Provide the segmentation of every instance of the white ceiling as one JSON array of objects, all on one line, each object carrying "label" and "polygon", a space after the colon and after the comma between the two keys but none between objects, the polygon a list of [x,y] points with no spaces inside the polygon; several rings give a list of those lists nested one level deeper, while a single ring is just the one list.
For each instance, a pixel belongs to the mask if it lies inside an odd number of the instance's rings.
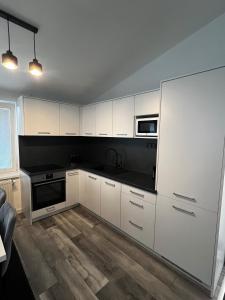
[{"label": "white ceiling", "polygon": [[[15,25],[11,25],[12,50],[19,60],[19,70],[13,72],[0,67],[0,90],[5,91],[10,91],[16,94],[22,94],[58,100],[82,102],[90,102],[123,79],[154,59],[221,14],[225,12],[225,0],[219,0],[127,0],[0,0],[0,8],[12,13],[39,27],[39,32],[37,36],[37,57],[44,66],[44,77],[37,79],[31,77],[27,71],[28,63],[33,59],[32,40],[32,33],[24,30]],[[0,18],[0,53],[6,52],[7,48],[6,21]]]}]

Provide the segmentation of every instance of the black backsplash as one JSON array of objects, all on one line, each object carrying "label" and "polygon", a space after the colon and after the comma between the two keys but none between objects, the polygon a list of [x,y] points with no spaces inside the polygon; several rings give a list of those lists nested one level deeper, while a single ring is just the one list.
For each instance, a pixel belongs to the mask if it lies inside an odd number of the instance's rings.
[{"label": "black backsplash", "polygon": [[145,139],[112,138],[82,137],[43,137],[20,136],[19,139],[20,167],[47,164],[58,164],[64,166],[68,165],[70,160],[71,155],[78,155],[81,160],[91,162],[105,164],[113,164],[112,156],[113,152],[107,152],[108,147],[116,149],[122,158],[124,168],[134,171],[148,174],[152,174],[153,168],[156,164],[157,140]]}]

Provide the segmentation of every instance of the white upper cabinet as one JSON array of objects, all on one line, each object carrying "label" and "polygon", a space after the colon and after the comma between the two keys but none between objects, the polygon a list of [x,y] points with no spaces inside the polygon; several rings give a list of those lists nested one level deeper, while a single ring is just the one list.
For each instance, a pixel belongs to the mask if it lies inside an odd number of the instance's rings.
[{"label": "white upper cabinet", "polygon": [[159,114],[160,108],[160,91],[158,90],[154,91],[141,94],[135,96],[135,115],[137,116],[146,115],[150,115]]},{"label": "white upper cabinet", "polygon": [[26,98],[21,97],[18,102],[18,107],[19,117],[18,115],[19,123],[19,134],[24,135],[59,135],[59,105],[58,103],[45,100]]},{"label": "white upper cabinet", "polygon": [[104,137],[105,136],[112,136],[112,101],[109,101],[105,102],[101,102],[96,104],[96,135]]},{"label": "white upper cabinet", "polygon": [[60,135],[65,136],[63,135],[70,136],[75,136],[79,135],[79,107],[74,105],[64,104],[60,104]]},{"label": "white upper cabinet", "polygon": [[133,137],[134,135],[134,97],[127,97],[122,99],[116,100],[113,101],[113,136],[116,137]]},{"label": "white upper cabinet", "polygon": [[86,136],[95,136],[96,132],[96,106],[95,104],[93,105],[89,105],[81,107],[80,111],[81,113],[81,135]]},{"label": "white upper cabinet", "polygon": [[217,212],[220,195],[221,181],[221,173],[223,162],[224,141],[225,131],[225,102],[224,98],[225,92],[225,68],[218,69],[173,80],[162,83],[161,123],[160,126],[160,137],[158,157],[158,178],[157,189],[158,193],[178,200],[184,203],[189,203],[213,211]]}]

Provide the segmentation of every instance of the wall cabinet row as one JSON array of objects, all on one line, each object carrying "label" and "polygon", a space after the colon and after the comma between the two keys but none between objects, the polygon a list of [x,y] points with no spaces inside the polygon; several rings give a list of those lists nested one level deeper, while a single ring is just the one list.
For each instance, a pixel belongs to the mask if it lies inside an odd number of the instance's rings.
[{"label": "wall cabinet row", "polygon": [[17,112],[18,110],[18,127],[20,135],[28,135],[59,136],[74,136],[79,135],[79,110],[78,106],[66,104],[60,104],[56,102],[44,100],[20,97],[18,101]]}]

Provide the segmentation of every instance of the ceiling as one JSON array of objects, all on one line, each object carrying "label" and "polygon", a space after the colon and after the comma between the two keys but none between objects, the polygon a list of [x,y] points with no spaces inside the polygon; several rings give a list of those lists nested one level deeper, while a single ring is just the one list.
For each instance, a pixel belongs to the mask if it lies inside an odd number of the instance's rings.
[{"label": "ceiling", "polygon": [[[33,60],[32,33],[22,29],[12,23],[11,28],[12,50],[19,60],[19,70],[13,72],[0,67],[0,90],[7,91],[17,95],[22,94],[38,97],[65,101],[85,103],[90,102],[146,64],[154,59],[218,16],[225,12],[225,0],[173,0],[167,1],[161,0],[39,0],[0,0],[0,8],[26,20],[40,28],[37,37],[37,57],[44,67],[44,75],[40,78],[32,78],[27,71],[29,61]],[[0,19],[0,54],[7,50],[6,20]]]}]

